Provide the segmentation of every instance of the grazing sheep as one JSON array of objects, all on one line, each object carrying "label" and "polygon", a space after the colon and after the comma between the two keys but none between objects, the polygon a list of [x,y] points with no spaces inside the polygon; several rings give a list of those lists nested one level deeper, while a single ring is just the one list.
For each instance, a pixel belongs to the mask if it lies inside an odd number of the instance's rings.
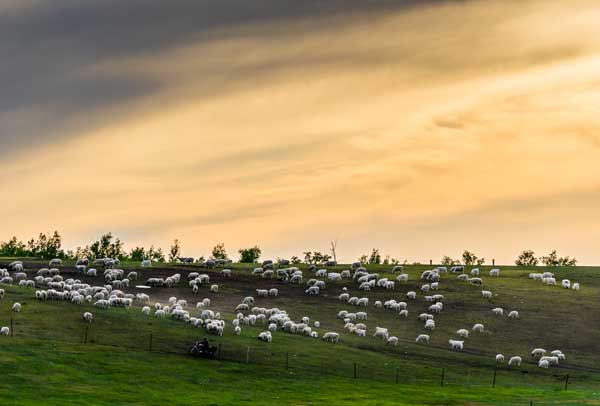
[{"label": "grazing sheep", "polygon": [[388,338],[386,343],[389,345],[397,346],[398,342],[398,337],[394,336],[392,336]]},{"label": "grazing sheep", "polygon": [[473,268],[470,273],[472,277],[473,276],[479,276],[480,272],[479,268]]},{"label": "grazing sheep", "polygon": [[396,279],[397,282],[407,282],[409,279],[409,275],[407,274],[401,274],[397,276]]},{"label": "grazing sheep", "polygon": [[547,352],[545,349],[541,348],[536,348],[531,351],[531,357],[538,357],[545,356]]},{"label": "grazing sheep", "polygon": [[367,298],[360,298],[357,303],[357,307],[358,306],[368,307],[369,299]]},{"label": "grazing sheep", "polygon": [[156,310],[154,314],[157,318],[164,318],[166,317],[166,313],[165,310],[161,309],[157,310]]},{"label": "grazing sheep", "polygon": [[224,269],[221,271],[221,275],[224,277],[228,277],[227,278],[231,277],[232,272],[231,269]]},{"label": "grazing sheep", "polygon": [[466,329],[458,329],[456,333],[459,337],[464,338],[468,338],[469,336],[469,331]]},{"label": "grazing sheep", "polygon": [[12,307],[12,310],[17,313],[19,313],[21,310],[21,304],[17,302],[15,302]]},{"label": "grazing sheep", "polygon": [[545,360],[539,360],[538,365],[541,368],[548,369],[550,365],[549,361]]},{"label": "grazing sheep", "polygon": [[412,291],[410,291],[406,293],[406,297],[409,299],[414,300],[416,300],[417,295],[416,292]]},{"label": "grazing sheep", "polygon": [[268,329],[271,332],[275,332],[277,329],[277,325],[278,324],[273,323],[269,324]]},{"label": "grazing sheep", "polygon": [[418,318],[420,321],[424,321],[429,319],[433,319],[434,317],[433,315],[426,313],[421,313],[418,317]]},{"label": "grazing sheep", "polygon": [[310,286],[305,292],[306,294],[311,295],[318,296],[320,292],[320,288],[317,286]]},{"label": "grazing sheep", "polygon": [[145,315],[149,315],[151,311],[150,307],[146,306],[145,305],[142,309],[142,313]]},{"label": "grazing sheep", "polygon": [[562,288],[566,289],[570,289],[571,288],[571,284],[570,280],[566,279],[563,279],[561,283]]},{"label": "grazing sheep", "polygon": [[268,295],[271,296],[278,296],[278,289],[274,288],[270,289],[269,288]]},{"label": "grazing sheep", "polygon": [[210,290],[213,293],[218,293],[219,291],[219,286],[215,284],[213,285],[211,285]]},{"label": "grazing sheep", "polygon": [[338,343],[339,341],[339,334],[334,332],[328,332],[324,334],[322,338],[325,341],[329,341],[333,343]]},{"label": "grazing sheep", "polygon": [[510,311],[508,315],[508,318],[514,319],[518,319],[519,317],[519,312],[514,310],[512,311]]},{"label": "grazing sheep", "polygon": [[84,312],[83,315],[83,319],[89,323],[91,323],[93,318],[93,314],[90,312]]},{"label": "grazing sheep", "polygon": [[152,261],[148,259],[147,260],[143,260],[141,263],[141,266],[142,268],[151,267]]},{"label": "grazing sheep", "polygon": [[5,291],[4,289],[0,289],[0,299],[3,299],[5,295]]},{"label": "grazing sheep", "polygon": [[320,322],[318,321],[314,321],[314,327],[316,328],[320,328]]},{"label": "grazing sheep", "polygon": [[404,317],[408,317],[408,310],[404,309],[399,311],[399,316]]},{"label": "grazing sheep", "polygon": [[492,309],[492,311],[494,314],[495,315],[503,316],[504,312],[502,308],[496,308]]},{"label": "grazing sheep", "polygon": [[491,291],[487,291],[483,290],[485,291],[481,291],[481,294],[483,298],[487,299],[491,299],[492,297],[492,293]]},{"label": "grazing sheep", "polygon": [[502,354],[497,354],[495,360],[496,358],[496,362],[500,364],[504,363],[505,359],[504,355]]},{"label": "grazing sheep", "polygon": [[484,331],[484,325],[479,323],[473,326],[472,330],[479,333],[483,333]]},{"label": "grazing sheep", "polygon": [[578,283],[574,283],[571,288],[572,290],[579,291],[580,289],[580,284]]},{"label": "grazing sheep", "polygon": [[375,332],[373,335],[374,337],[381,338],[385,340],[387,340],[389,336],[389,333],[387,328],[376,327]]},{"label": "grazing sheep", "polygon": [[520,366],[522,361],[522,358],[519,356],[514,356],[510,358],[508,364],[510,366]]},{"label": "grazing sheep", "polygon": [[272,335],[270,331],[266,331],[262,332],[257,336],[258,340],[264,341],[268,343],[271,343],[272,341]]},{"label": "grazing sheep", "polygon": [[241,327],[239,326],[235,326],[234,331],[235,335],[238,335],[238,337],[241,333]]},{"label": "grazing sheep", "polygon": [[547,277],[542,279],[543,284],[550,286],[555,286],[556,284],[556,279],[553,277]]},{"label": "grazing sheep", "polygon": [[489,272],[489,276],[492,277],[499,277],[500,275],[500,269],[491,269]]},{"label": "grazing sheep", "polygon": [[0,335],[6,335],[6,336],[10,335],[10,328],[5,326],[1,328],[0,329]]},{"label": "grazing sheep", "polygon": [[429,292],[430,288],[431,288],[429,284],[426,284],[422,285],[420,289],[421,289],[421,291],[425,293]]},{"label": "grazing sheep", "polygon": [[427,330],[433,330],[435,327],[435,321],[432,319],[427,319],[425,323],[424,329],[425,328]]},{"label": "grazing sheep", "polygon": [[457,276],[457,280],[464,281],[468,281],[469,278],[467,274],[461,274]]},{"label": "grazing sheep", "polygon": [[430,340],[430,336],[425,334],[421,334],[417,336],[415,341],[418,343],[427,344],[428,344]]},{"label": "grazing sheep", "polygon": [[456,350],[461,351],[463,350],[464,342],[465,341],[449,340],[449,344],[450,344],[452,350]]}]

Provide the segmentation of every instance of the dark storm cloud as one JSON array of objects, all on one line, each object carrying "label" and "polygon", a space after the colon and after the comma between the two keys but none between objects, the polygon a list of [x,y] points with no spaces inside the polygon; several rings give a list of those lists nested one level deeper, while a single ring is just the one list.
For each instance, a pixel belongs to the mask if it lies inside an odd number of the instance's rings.
[{"label": "dark storm cloud", "polygon": [[102,114],[104,110],[122,105],[148,95],[168,85],[157,78],[140,77],[125,70],[116,74],[81,74],[100,63],[110,62],[118,58],[151,55],[177,46],[213,39],[215,35],[227,35],[228,29],[256,23],[308,19],[317,19],[343,15],[349,18],[361,18],[371,13],[377,13],[417,3],[409,1],[319,0],[254,0],[173,0],[169,1],[147,0],[110,0],[94,1],[62,0],[42,1],[24,0],[0,6],[0,154],[31,144],[53,140],[56,136],[70,136],[80,130],[100,125],[113,116]]}]

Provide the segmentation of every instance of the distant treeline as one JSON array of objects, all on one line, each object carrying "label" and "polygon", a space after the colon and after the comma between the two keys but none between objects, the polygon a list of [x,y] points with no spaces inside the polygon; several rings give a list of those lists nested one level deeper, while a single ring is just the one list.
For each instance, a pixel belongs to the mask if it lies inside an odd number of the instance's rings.
[{"label": "distant treeline", "polygon": [[[62,236],[55,230],[52,234],[40,233],[37,239],[33,238],[26,242],[20,241],[15,236],[6,242],[0,242],[0,257],[32,257],[44,259],[59,258],[69,260],[107,258],[117,258],[122,261],[142,261],[148,259],[154,262],[171,262],[186,261],[205,262],[205,257],[193,258],[181,258],[181,243],[176,238],[170,247],[166,256],[162,249],[151,246],[147,249],[137,246],[126,253],[124,243],[110,232],[103,235],[99,239],[88,245],[71,250],[63,250],[62,245]],[[515,259],[515,264],[521,266],[536,266],[540,264],[547,266],[576,266],[577,260],[568,256],[560,257],[555,250],[545,256],[537,257],[533,251],[525,250]],[[330,254],[317,251],[307,251],[302,253],[301,257],[293,256],[289,259],[289,263],[296,264],[304,263],[317,265],[337,261],[336,249],[337,241],[331,243]],[[402,261],[388,256],[382,257],[379,250],[374,248],[370,253],[360,256],[357,262],[364,264],[382,264],[389,265],[408,264],[407,260]],[[486,263],[485,258],[480,258],[472,252],[465,250],[461,259],[453,259],[448,256],[444,256],[441,261],[441,265],[455,265],[480,266]],[[257,246],[239,249],[239,263],[253,263],[258,261],[263,251]],[[230,259],[223,243],[212,248],[210,259]]]}]

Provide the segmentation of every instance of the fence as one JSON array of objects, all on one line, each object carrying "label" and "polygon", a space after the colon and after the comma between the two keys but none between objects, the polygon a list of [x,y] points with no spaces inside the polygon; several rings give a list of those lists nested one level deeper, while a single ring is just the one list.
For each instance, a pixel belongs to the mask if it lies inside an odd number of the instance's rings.
[{"label": "fence", "polygon": [[[417,384],[441,386],[484,387],[527,387],[536,388],[543,387],[567,390],[576,382],[572,373],[550,375],[542,371],[530,371],[517,369],[473,367],[456,365],[442,367],[422,366],[415,371],[414,362],[403,364],[401,359],[390,357],[390,362],[383,365],[376,365],[371,362],[346,359],[342,350],[337,359],[319,357],[307,352],[270,351],[268,344],[259,344],[246,346],[231,342],[217,336],[210,336],[213,345],[217,345],[216,357],[218,361],[244,364],[261,365],[260,371],[279,373],[283,372],[308,375],[334,377],[395,384]],[[18,338],[53,341],[69,344],[80,344],[116,347],[123,349],[156,353],[186,355],[193,341],[192,334],[196,337],[205,335],[204,330],[191,330],[191,334],[179,335],[157,331],[150,326],[137,332],[133,341],[130,330],[91,324],[74,329],[67,334],[46,328],[19,328],[15,333],[13,320],[11,316],[11,334]]]}]

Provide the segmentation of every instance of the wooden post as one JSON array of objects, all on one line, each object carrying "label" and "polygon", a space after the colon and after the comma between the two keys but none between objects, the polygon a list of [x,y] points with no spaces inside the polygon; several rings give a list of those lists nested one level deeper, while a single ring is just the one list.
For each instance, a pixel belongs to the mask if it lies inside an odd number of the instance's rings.
[{"label": "wooden post", "polygon": [[430,258],[430,265],[432,265],[432,260]]},{"label": "wooden post", "polygon": [[495,266],[495,259],[492,259],[492,265]]},{"label": "wooden post", "polygon": [[442,369],[441,380],[441,387],[445,386],[444,385],[445,369],[445,368]]},{"label": "wooden post", "polygon": [[399,367],[396,367],[395,383],[398,384],[399,382]]},{"label": "wooden post", "polygon": [[498,370],[494,369],[493,382],[493,383],[492,387],[495,388],[496,381],[496,377],[497,371]]},{"label": "wooden post", "polygon": [[84,337],[84,344],[87,344],[88,331],[89,327],[90,326],[86,325]]},{"label": "wooden post", "polygon": [[250,347],[247,347],[246,358],[246,364],[249,364],[250,356]]},{"label": "wooden post", "polygon": [[569,381],[569,374],[567,374],[566,377],[565,381],[565,385],[564,389],[566,392],[568,387]]},{"label": "wooden post", "polygon": [[10,332],[11,337],[14,337],[14,331],[13,316],[11,316],[10,323],[11,323]]},{"label": "wooden post", "polygon": [[356,380],[357,376],[357,364],[358,363],[354,362],[354,377]]},{"label": "wooden post", "polygon": [[154,334],[150,333],[149,344],[149,352],[152,352],[152,345],[153,339],[153,335]]},{"label": "wooden post", "polygon": [[217,359],[220,360],[221,360],[221,348],[222,344],[220,343],[219,343],[217,355]]},{"label": "wooden post", "polygon": [[290,353],[286,352],[286,370],[290,369],[289,368],[289,354]]}]

